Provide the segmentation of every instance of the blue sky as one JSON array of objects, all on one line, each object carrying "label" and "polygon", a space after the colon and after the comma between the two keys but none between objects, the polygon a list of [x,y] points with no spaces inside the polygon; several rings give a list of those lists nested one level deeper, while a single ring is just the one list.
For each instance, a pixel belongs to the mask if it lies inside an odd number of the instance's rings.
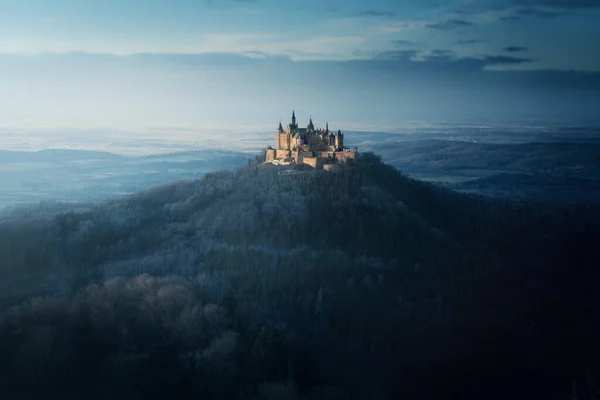
[{"label": "blue sky", "polygon": [[0,0],[0,84],[4,89],[0,101],[0,125],[11,127],[90,127],[131,128],[260,124],[286,117],[290,108],[351,124],[392,124],[414,119],[442,119],[547,117],[592,118],[599,105],[600,81],[600,0],[513,0],[455,1],[373,0],[287,1],[265,0]]}]

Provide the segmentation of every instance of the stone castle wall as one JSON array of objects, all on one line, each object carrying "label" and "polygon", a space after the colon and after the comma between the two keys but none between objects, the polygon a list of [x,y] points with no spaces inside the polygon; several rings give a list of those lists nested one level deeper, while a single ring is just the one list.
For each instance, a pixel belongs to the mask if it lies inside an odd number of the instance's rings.
[{"label": "stone castle wall", "polygon": [[322,158],[333,158],[334,152],[330,151],[322,151],[320,152],[316,152],[315,156]]},{"label": "stone castle wall", "polygon": [[294,151],[286,150],[266,149],[266,161],[269,162],[276,160],[280,160],[292,158],[296,164],[300,165],[304,164],[319,169],[323,168],[329,170],[338,163],[344,163],[350,161],[355,160],[357,155],[356,151],[352,150],[315,152],[307,151]]},{"label": "stone castle wall", "polygon": [[279,139],[277,147],[277,149],[280,149],[289,150],[291,145],[291,135],[286,133],[278,133],[278,137]]},{"label": "stone castle wall", "polygon": [[335,153],[335,156],[338,161],[342,162],[346,162],[352,160],[356,160],[356,155],[357,155],[356,151],[340,151]]},{"label": "stone castle wall", "polygon": [[278,159],[283,159],[288,158],[291,156],[291,152],[288,150],[278,150],[280,149],[276,150],[276,155],[274,156]]},{"label": "stone castle wall", "polygon": [[309,165],[314,168],[317,168],[318,166],[318,159],[315,157],[303,157],[302,162],[303,160],[303,164],[308,165]]}]

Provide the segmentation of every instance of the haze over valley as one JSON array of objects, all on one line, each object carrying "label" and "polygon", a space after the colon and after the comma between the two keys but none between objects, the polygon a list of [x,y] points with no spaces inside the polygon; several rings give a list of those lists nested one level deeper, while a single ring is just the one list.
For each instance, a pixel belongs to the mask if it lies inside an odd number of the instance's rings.
[{"label": "haze over valley", "polygon": [[[600,174],[597,161],[600,157],[600,129],[591,124],[567,125],[538,121],[533,125],[491,122],[477,124],[451,123],[424,124],[416,122],[391,132],[348,131],[347,143],[364,151],[374,151],[385,161],[409,176],[461,190],[491,196],[567,204],[574,203],[597,203],[600,199]],[[101,131],[31,132],[17,134],[13,131],[6,131],[0,140],[1,145],[5,150],[0,151],[0,208],[48,201],[78,203],[87,203],[125,196],[138,190],[180,179],[193,179],[213,170],[239,167],[273,141],[273,132],[232,130],[215,131],[175,131],[168,133],[105,132]]]}]

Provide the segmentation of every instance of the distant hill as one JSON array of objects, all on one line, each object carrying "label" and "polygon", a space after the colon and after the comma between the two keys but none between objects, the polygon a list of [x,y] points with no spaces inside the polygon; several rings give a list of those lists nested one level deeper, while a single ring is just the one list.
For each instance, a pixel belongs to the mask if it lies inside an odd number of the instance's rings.
[{"label": "distant hill", "polygon": [[594,251],[600,232],[600,210],[593,206],[565,207],[510,202],[460,193],[406,177],[371,153],[362,153],[357,163],[335,172],[261,164],[260,156],[240,168],[206,173],[201,179],[177,181],[79,210],[62,213],[30,213],[0,220],[0,289],[4,306],[26,302],[5,312],[0,321],[0,386],[8,394],[54,393],[95,398],[186,398],[293,399],[562,398],[575,384],[582,395],[589,395],[588,379],[597,379],[600,324],[597,311],[600,256]]},{"label": "distant hill", "polygon": [[107,152],[82,150],[54,149],[48,149],[46,150],[34,151],[30,152],[26,151],[12,151],[0,150],[0,163],[17,162],[30,162],[34,161],[41,162],[59,162],[79,160],[121,160],[125,157]]},{"label": "distant hill", "polygon": [[[504,133],[503,139],[512,138],[520,143],[498,143],[494,137],[457,130],[456,135],[428,133],[396,134],[371,132],[352,132],[350,137],[362,151],[375,151],[386,162],[411,177],[443,185],[461,191],[506,198],[558,204],[600,204],[600,191],[596,189],[600,176],[600,143],[582,142],[571,136],[572,142],[558,142],[559,135],[542,135],[538,142],[524,143],[519,135]],[[215,169],[234,169],[246,162],[249,153],[212,149],[131,157],[96,151],[68,150],[57,149],[34,152],[0,152],[0,208],[46,201],[85,203],[117,198],[154,186],[180,179],[195,179]],[[488,142],[473,142],[469,139],[477,138]],[[449,140],[460,137],[465,140]]]},{"label": "distant hill", "polygon": [[391,143],[383,143],[370,146],[385,160],[395,166],[401,167],[455,170],[460,169],[502,169],[506,171],[550,172],[563,175],[586,174],[587,176],[600,177],[600,164],[597,160],[600,156],[600,145],[588,143],[551,142],[503,144],[493,143],[480,143],[444,140],[422,140]]},{"label": "distant hill", "polygon": [[95,202],[124,196],[146,188],[170,182],[176,179],[191,179],[201,177],[203,173],[218,169],[232,169],[244,164],[249,156],[245,153],[216,150],[204,150],[134,157],[117,155],[104,152],[76,150],[44,150],[35,152],[0,151],[0,208],[47,201],[59,201],[77,203]]},{"label": "distant hill", "polygon": [[130,160],[168,160],[193,158],[197,160],[204,160],[208,158],[221,157],[226,158],[234,156],[238,156],[244,153],[224,150],[207,150],[209,149],[181,152],[167,153],[133,157],[120,155],[108,152],[70,149],[48,149],[36,151],[14,151],[0,150],[0,163],[17,162],[45,161],[58,162],[82,160],[84,161],[95,160],[117,160],[121,161]]},{"label": "distant hill", "polygon": [[454,189],[483,194],[495,197],[502,197],[517,200],[526,200],[533,199],[547,203],[562,204],[600,204],[600,179],[596,178],[574,177],[567,178],[546,174],[500,173],[495,175],[469,180],[448,185]]},{"label": "distant hill", "polygon": [[600,204],[600,192],[597,187],[600,179],[600,144],[589,143],[547,142],[523,143],[484,143],[444,140],[413,140],[374,144],[366,147],[381,155],[382,159],[413,177],[433,182],[445,184],[457,190],[464,190],[497,197],[530,200],[539,202],[568,204],[586,202],[592,204]]}]

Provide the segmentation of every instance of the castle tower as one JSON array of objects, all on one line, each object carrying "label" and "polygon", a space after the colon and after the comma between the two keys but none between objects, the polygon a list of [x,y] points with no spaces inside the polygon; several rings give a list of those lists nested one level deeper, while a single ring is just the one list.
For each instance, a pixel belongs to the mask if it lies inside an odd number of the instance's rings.
[{"label": "castle tower", "polygon": [[329,133],[328,121],[327,123],[326,121],[326,127],[325,132],[328,133]]},{"label": "castle tower", "polygon": [[344,145],[343,144],[343,135],[340,129],[335,136],[335,147],[338,149],[342,149]]},{"label": "castle tower", "polygon": [[295,111],[293,111],[291,121],[292,126],[295,127],[297,126],[296,121]]},{"label": "castle tower", "polygon": [[282,136],[284,133],[284,131],[281,123],[280,121],[279,126],[276,132],[276,147],[277,149],[281,149],[282,141]]},{"label": "castle tower", "polygon": [[314,125],[312,119],[312,118],[311,116],[309,123],[307,127],[307,131],[311,132],[314,131]]}]

